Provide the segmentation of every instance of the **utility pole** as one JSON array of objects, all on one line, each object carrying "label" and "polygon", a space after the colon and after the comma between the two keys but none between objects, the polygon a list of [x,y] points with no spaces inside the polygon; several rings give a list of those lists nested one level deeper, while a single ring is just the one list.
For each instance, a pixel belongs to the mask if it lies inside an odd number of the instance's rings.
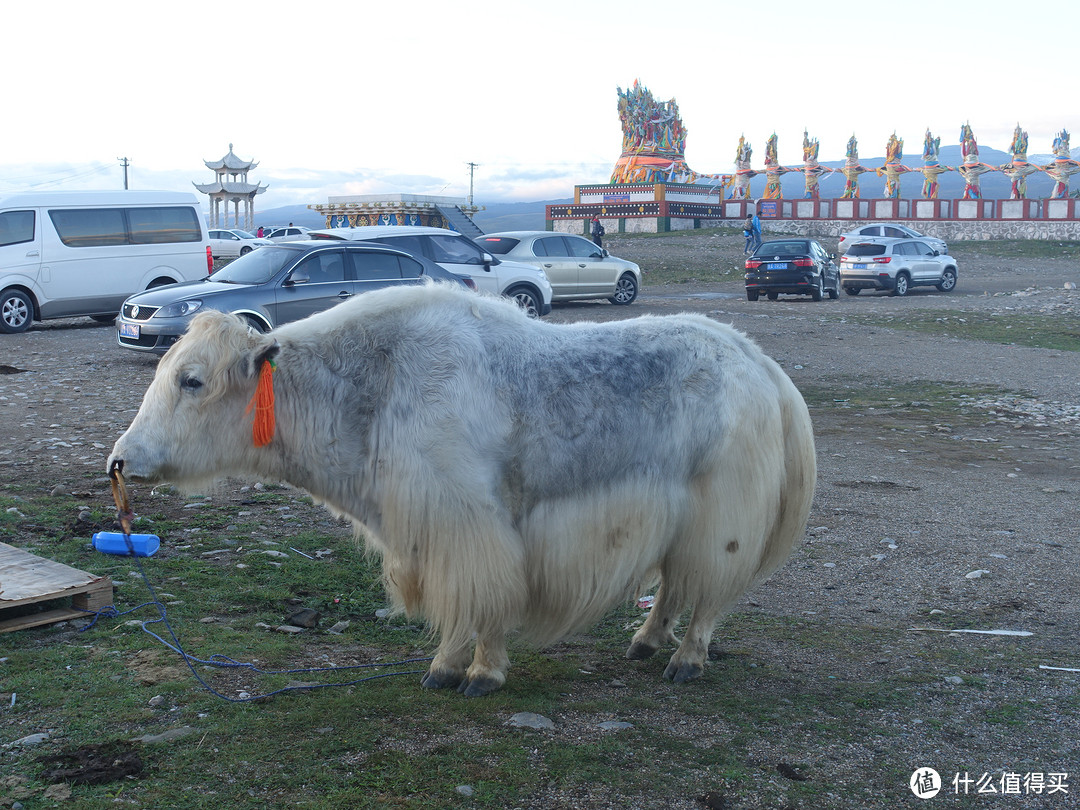
[{"label": "utility pole", "polygon": [[467,201],[469,206],[473,206],[473,183],[474,171],[480,165],[473,162],[469,162],[466,164],[470,170],[470,189]]},{"label": "utility pole", "polygon": [[128,191],[128,169],[130,162],[126,156],[122,158],[117,158],[117,160],[121,162],[124,170],[124,189]]}]

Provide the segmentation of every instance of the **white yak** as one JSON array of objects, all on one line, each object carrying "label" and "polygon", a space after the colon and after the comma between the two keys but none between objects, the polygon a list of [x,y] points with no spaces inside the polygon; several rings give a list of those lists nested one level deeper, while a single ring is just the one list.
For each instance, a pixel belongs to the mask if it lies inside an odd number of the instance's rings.
[{"label": "white yak", "polygon": [[[541,646],[594,622],[617,603],[640,596],[659,583],[654,605],[625,655],[644,660],[664,645],[678,644],[663,675],[678,683],[701,677],[714,624],[728,604],[782,563],[805,530],[817,473],[810,415],[800,394],[779,366],[742,333],[701,316],[685,315],[566,325],[531,320],[512,303],[440,284],[371,292],[309,318],[257,335],[236,316],[212,311],[195,316],[187,333],[163,358],[135,419],[113,448],[107,466],[129,478],[193,488],[228,475],[287,481],[352,520],[363,541],[381,557],[385,586],[397,608],[427,618],[440,642],[422,685],[453,688],[474,697],[502,687],[509,664],[504,636],[515,628]],[[250,407],[260,377],[273,384],[272,424],[260,417],[263,438],[256,444]],[[674,634],[681,613],[693,609],[681,643]]]}]

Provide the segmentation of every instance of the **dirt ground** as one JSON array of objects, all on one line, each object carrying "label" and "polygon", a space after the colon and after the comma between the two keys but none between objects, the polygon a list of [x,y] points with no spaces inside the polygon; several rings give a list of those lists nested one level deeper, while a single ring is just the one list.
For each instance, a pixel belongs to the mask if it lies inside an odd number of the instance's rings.
[{"label": "dirt ground", "polygon": [[[742,600],[736,610],[752,615],[781,616],[816,627],[882,634],[862,652],[825,645],[793,660],[781,639],[755,639],[754,656],[789,671],[794,684],[835,679],[858,683],[902,671],[926,680],[927,717],[900,707],[895,718],[883,717],[881,737],[808,747],[802,761],[847,786],[866,779],[867,763],[885,757],[905,776],[920,765],[935,765],[947,782],[955,772],[1068,772],[1072,783],[1068,798],[1030,795],[999,797],[1006,807],[1080,807],[1080,720],[1075,712],[1080,674],[1050,668],[1080,668],[1080,482],[1080,382],[1076,353],[975,341],[953,333],[933,335],[896,328],[898,322],[928,313],[973,319],[1046,317],[1080,319],[1080,275],[1077,262],[1058,259],[999,259],[957,247],[960,281],[952,294],[919,287],[904,298],[865,294],[817,303],[794,297],[748,303],[738,277],[717,278],[741,262],[741,237],[683,234],[647,239],[608,238],[605,247],[646,267],[646,283],[636,304],[619,308],[604,302],[557,306],[550,319],[557,322],[694,311],[736,325],[776,358],[812,403],[820,479],[805,543],[782,570]],[[79,319],[38,324],[25,335],[0,335],[0,402],[0,480],[19,480],[45,495],[58,486],[85,491],[87,470],[100,473],[93,490],[105,500],[104,465],[108,450],[133,417],[154,370],[156,359],[118,348],[112,327]],[[648,268],[690,260],[716,264],[694,284],[650,286]],[[1037,705],[1021,724],[988,724],[977,719],[990,707]],[[971,649],[971,671],[935,670],[935,649]],[[754,744],[762,760],[782,760],[793,739],[781,731]],[[1022,631],[1031,635],[949,634],[914,628]],[[888,789],[906,802],[849,806],[905,806],[914,798],[905,785]],[[690,719],[689,733],[701,739],[720,733]],[[942,408],[939,397],[967,394],[960,408]],[[670,806],[703,806],[687,798]]]}]

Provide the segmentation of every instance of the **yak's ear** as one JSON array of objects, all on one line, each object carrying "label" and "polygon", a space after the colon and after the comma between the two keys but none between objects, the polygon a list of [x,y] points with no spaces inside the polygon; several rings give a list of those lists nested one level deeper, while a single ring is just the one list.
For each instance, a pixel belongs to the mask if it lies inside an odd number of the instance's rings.
[{"label": "yak's ear", "polygon": [[243,368],[245,376],[249,378],[254,378],[260,373],[264,362],[273,360],[280,351],[280,346],[276,339],[264,337],[246,355]]}]

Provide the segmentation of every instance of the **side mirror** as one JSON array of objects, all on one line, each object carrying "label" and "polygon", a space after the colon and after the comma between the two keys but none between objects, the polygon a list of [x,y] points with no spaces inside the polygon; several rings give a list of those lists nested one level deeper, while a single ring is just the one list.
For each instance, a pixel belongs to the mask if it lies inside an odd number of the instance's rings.
[{"label": "side mirror", "polygon": [[487,252],[482,252],[482,260],[486,271],[490,271],[491,264],[497,263],[491,254]]},{"label": "side mirror", "polygon": [[310,282],[310,276],[306,270],[299,269],[290,274],[285,283],[291,285],[298,284],[302,284]]}]

